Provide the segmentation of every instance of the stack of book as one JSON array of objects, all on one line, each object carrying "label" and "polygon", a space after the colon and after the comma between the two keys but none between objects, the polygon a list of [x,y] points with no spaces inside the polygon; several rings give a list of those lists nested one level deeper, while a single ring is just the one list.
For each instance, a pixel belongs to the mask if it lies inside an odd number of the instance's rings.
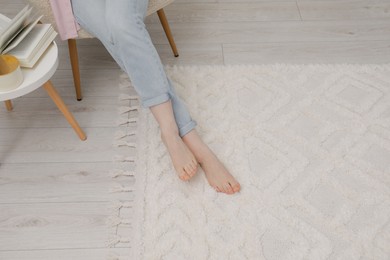
[{"label": "stack of book", "polygon": [[25,67],[32,68],[55,38],[57,34],[51,24],[37,24],[42,17],[32,13],[32,7],[27,6],[22,10],[11,20],[7,19],[3,16],[0,15],[0,54],[7,54],[15,56],[20,61],[20,66]]}]

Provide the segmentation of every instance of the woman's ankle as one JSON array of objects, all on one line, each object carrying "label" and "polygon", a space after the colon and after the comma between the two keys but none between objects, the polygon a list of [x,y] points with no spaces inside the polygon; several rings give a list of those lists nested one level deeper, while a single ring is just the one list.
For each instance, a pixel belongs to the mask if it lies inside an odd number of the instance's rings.
[{"label": "woman's ankle", "polygon": [[195,130],[193,130],[181,138],[194,155],[199,163],[202,164],[204,161],[212,152],[210,149],[203,141],[200,137]]},{"label": "woman's ankle", "polygon": [[160,127],[161,137],[164,138],[168,138],[175,137],[179,136],[179,131],[177,127],[178,126],[167,126],[163,127]]}]

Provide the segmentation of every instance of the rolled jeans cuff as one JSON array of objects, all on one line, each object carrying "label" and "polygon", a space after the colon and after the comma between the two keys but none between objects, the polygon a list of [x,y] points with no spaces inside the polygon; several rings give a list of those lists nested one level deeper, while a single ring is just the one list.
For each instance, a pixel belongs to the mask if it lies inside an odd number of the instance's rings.
[{"label": "rolled jeans cuff", "polygon": [[197,123],[193,120],[192,119],[189,123],[184,126],[179,128],[179,133],[180,137],[183,137],[184,136],[196,127]]},{"label": "rolled jeans cuff", "polygon": [[142,103],[143,107],[148,108],[157,105],[161,104],[170,100],[170,97],[168,93],[165,93],[158,96],[145,100],[142,101]]}]

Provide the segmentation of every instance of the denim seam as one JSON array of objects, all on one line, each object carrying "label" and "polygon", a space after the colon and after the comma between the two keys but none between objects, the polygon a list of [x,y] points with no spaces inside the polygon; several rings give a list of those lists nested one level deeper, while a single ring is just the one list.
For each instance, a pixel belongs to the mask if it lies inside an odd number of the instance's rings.
[{"label": "denim seam", "polygon": [[142,105],[149,108],[150,107],[164,103],[170,100],[170,96],[168,94],[164,93],[160,95],[152,98],[147,99],[142,101]]},{"label": "denim seam", "polygon": [[193,120],[192,120],[184,126],[182,127],[180,127],[179,132],[180,137],[183,137],[184,136],[196,127],[197,123]]}]

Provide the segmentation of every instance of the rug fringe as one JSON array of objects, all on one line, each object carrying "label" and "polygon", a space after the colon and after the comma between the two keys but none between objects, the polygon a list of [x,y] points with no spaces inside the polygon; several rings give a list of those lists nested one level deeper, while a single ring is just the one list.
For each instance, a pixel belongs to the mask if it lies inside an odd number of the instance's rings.
[{"label": "rug fringe", "polygon": [[118,235],[114,235],[108,239],[107,243],[108,247],[113,247],[119,243],[130,243],[130,237],[123,237]]},{"label": "rug fringe", "polygon": [[109,254],[106,258],[106,260],[120,260],[119,255],[115,254]]},{"label": "rug fringe", "polygon": [[118,140],[122,139],[129,136],[135,136],[136,134],[136,132],[135,131],[125,132],[120,130],[116,132],[115,135],[115,139]]},{"label": "rug fringe", "polygon": [[135,157],[131,156],[115,155],[113,159],[114,162],[135,162]]},{"label": "rug fringe", "polygon": [[116,178],[122,176],[133,176],[136,174],[132,171],[129,171],[121,169],[115,169],[110,171],[110,175],[112,178]]},{"label": "rug fringe", "polygon": [[108,255],[106,258],[106,260],[120,260],[119,256],[117,255]]},{"label": "rug fringe", "polygon": [[110,192],[112,193],[121,192],[132,192],[134,189],[131,187],[126,187],[120,184],[117,184],[117,183],[111,188]]},{"label": "rug fringe", "polygon": [[130,123],[136,123],[138,122],[138,118],[123,118],[125,117],[121,118],[117,121],[117,125],[119,126],[124,125]]},{"label": "rug fringe", "polygon": [[[122,236],[118,235],[120,227],[124,225],[133,229],[133,220],[126,215],[127,210],[123,211],[121,210],[135,208],[135,204],[134,200],[129,200],[129,193],[135,191],[135,183],[133,180],[135,177],[135,172],[134,170],[136,161],[134,148],[138,147],[135,138],[138,133],[129,127],[135,127],[138,121],[137,115],[139,108],[138,96],[131,95],[132,85],[128,78],[127,74],[123,73],[120,77],[119,92],[118,98],[120,105],[118,108],[118,114],[117,125],[118,129],[115,133],[112,145],[117,154],[113,156],[112,161],[115,167],[108,172],[112,179],[112,184],[110,188],[110,193],[117,193],[121,200],[113,201],[109,204],[110,212],[106,222],[107,227],[113,232],[107,242],[107,247],[111,248],[115,247],[118,243],[125,243],[130,244],[130,236]],[[118,260],[123,258],[113,251],[109,251],[107,259],[112,260]],[[131,259],[129,255],[122,259]],[[133,184],[128,184],[130,179]]]},{"label": "rug fringe", "polygon": [[127,113],[131,111],[137,111],[139,108],[139,106],[121,106],[120,108],[119,106],[118,112],[119,114],[123,114]]},{"label": "rug fringe", "polygon": [[112,216],[107,219],[107,224],[111,225],[112,226],[117,226],[122,224],[125,225],[131,225],[131,219],[123,218],[121,218],[117,216]]},{"label": "rug fringe", "polygon": [[133,204],[134,204],[133,201],[114,201],[116,202],[112,202],[111,208],[114,210],[118,211],[122,208],[132,208]]},{"label": "rug fringe", "polygon": [[120,94],[118,99],[122,101],[125,100],[137,100],[138,98],[138,96],[126,94],[121,93],[123,94]]},{"label": "rug fringe", "polygon": [[114,144],[114,146],[118,147],[125,146],[129,147],[136,148],[137,144],[136,146],[136,143],[132,142],[130,142],[123,140],[118,140],[120,141],[115,141]]}]

